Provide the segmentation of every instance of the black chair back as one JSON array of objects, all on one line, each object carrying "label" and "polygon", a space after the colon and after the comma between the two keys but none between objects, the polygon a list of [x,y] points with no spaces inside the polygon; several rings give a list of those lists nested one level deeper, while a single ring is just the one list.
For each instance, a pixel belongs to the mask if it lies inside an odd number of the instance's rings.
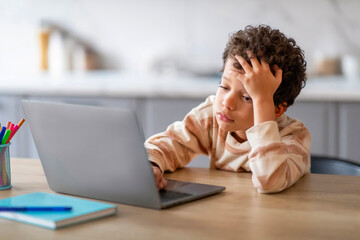
[{"label": "black chair back", "polygon": [[315,155],[311,155],[311,173],[326,174],[341,175],[345,175],[360,176],[360,164],[347,160],[335,157],[331,157]]}]

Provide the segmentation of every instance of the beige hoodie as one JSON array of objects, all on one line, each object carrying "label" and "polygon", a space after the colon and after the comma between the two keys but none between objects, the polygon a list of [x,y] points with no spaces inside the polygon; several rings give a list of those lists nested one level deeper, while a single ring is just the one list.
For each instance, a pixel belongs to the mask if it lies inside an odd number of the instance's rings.
[{"label": "beige hoodie", "polygon": [[183,167],[199,154],[208,155],[210,158],[210,168],[214,168],[236,172],[253,172],[252,179],[254,185],[260,192],[264,193],[279,192],[293,185],[304,175],[310,172],[310,155],[311,137],[309,132],[301,122],[291,118],[284,114],[275,121],[270,121],[259,124],[252,127],[246,131],[248,141],[240,143],[228,132],[219,129],[217,121],[213,109],[215,96],[209,96],[204,103],[190,111],[182,121],[175,122],[168,127],[166,131],[155,135],[151,137],[144,143],[149,156],[149,160],[157,164],[163,172],[167,170],[174,171],[178,168]]}]

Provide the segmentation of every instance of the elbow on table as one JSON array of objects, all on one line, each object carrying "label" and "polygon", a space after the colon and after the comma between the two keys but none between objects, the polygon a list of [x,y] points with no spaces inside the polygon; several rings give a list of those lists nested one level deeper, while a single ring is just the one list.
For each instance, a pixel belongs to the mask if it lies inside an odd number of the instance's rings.
[{"label": "elbow on table", "polygon": [[278,193],[283,191],[284,189],[285,191],[285,188],[281,188],[279,189],[275,188],[271,189],[257,188],[258,192],[263,194]]},{"label": "elbow on table", "polygon": [[298,181],[307,171],[304,171],[304,168],[298,167],[291,167],[288,162],[284,162],[280,167],[273,171],[269,173],[258,171],[253,171],[252,180],[254,187],[256,187],[260,193],[277,193],[282,191],[290,187]]},{"label": "elbow on table", "polygon": [[286,179],[276,179],[264,177],[257,177],[253,175],[252,178],[253,183],[254,187],[256,187],[259,193],[277,193],[282,191],[286,189],[287,188],[287,184]]}]

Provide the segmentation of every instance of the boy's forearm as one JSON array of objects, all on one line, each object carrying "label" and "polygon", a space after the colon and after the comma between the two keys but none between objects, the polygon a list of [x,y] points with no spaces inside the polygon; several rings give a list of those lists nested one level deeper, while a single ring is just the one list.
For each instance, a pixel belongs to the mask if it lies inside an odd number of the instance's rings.
[{"label": "boy's forearm", "polygon": [[268,121],[274,121],[275,119],[275,108],[273,100],[261,99],[253,99],[254,122],[254,126],[255,125]]}]

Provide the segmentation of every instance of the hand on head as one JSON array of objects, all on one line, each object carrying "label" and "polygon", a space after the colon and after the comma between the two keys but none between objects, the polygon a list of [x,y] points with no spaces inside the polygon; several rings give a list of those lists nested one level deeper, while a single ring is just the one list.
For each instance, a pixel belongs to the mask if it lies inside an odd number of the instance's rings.
[{"label": "hand on head", "polygon": [[[235,57],[244,70],[244,77],[238,78],[243,84],[248,94],[249,94],[253,101],[259,101],[272,99],[275,92],[281,83],[282,79],[282,70],[275,65],[274,67],[275,71],[275,75],[272,74],[270,67],[268,63],[262,60],[259,61],[256,57],[252,52],[248,51],[247,53],[250,59],[251,65],[242,57],[238,55]],[[232,72],[232,74],[238,74],[240,73]]]}]

